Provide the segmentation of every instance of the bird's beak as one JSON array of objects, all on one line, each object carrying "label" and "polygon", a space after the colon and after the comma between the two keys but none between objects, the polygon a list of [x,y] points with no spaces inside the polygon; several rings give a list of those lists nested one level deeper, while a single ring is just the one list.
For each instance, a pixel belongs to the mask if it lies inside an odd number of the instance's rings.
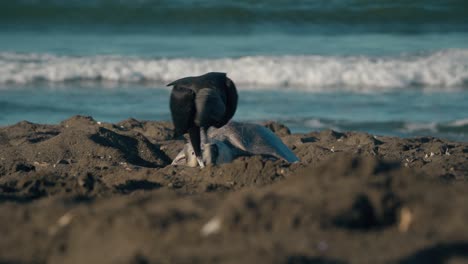
[{"label": "bird's beak", "polygon": [[203,160],[199,157],[197,157],[197,161],[199,166],[201,167],[199,168],[204,168],[205,166]]}]

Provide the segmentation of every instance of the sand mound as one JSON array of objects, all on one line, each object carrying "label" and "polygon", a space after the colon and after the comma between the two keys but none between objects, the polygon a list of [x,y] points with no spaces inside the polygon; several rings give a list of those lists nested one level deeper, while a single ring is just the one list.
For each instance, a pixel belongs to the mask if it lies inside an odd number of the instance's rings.
[{"label": "sand mound", "polygon": [[309,263],[421,263],[432,262],[443,263],[448,260],[468,261],[467,196],[468,162],[468,144],[427,137],[408,139],[389,137],[377,137],[363,133],[327,131],[293,135],[281,124],[270,122],[264,125],[276,132],[303,162],[290,164],[257,156],[238,158],[232,163],[200,169],[170,166],[171,159],[184,147],[185,139],[172,140],[172,126],[166,122],[154,122],[131,119],[115,124],[97,122],[90,117],[75,116],[57,125],[43,125],[21,122],[12,126],[0,128],[0,216],[0,263]]}]

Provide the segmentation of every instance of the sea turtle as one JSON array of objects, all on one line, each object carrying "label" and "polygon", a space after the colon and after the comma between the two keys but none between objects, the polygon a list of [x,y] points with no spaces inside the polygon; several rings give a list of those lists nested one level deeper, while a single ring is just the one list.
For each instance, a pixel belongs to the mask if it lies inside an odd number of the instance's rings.
[{"label": "sea turtle", "polygon": [[[203,145],[203,159],[206,164],[220,164],[230,162],[236,158],[241,156],[262,155],[284,160],[291,163],[300,161],[296,155],[269,129],[258,124],[231,121],[221,128],[210,128],[208,131],[208,143]],[[197,158],[191,144],[186,144],[183,149],[176,157],[173,161],[171,165],[183,165],[193,167],[198,166]]]}]

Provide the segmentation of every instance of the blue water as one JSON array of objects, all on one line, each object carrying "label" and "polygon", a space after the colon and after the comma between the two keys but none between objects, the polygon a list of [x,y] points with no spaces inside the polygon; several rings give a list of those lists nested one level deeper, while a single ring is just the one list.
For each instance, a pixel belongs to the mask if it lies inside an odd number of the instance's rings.
[{"label": "blue water", "polygon": [[180,1],[36,0],[20,0],[0,4],[0,125],[8,125],[24,120],[42,123],[57,123],[75,114],[92,115],[96,120],[116,122],[130,117],[149,120],[170,120],[168,101],[170,91],[164,84],[181,77],[202,74],[209,71],[225,71],[236,82],[240,99],[235,119],[255,122],[273,119],[285,123],[294,132],[328,129],[365,131],[373,134],[405,136],[436,136],[468,142],[468,19],[466,15],[468,4],[463,1],[354,1],[350,0],[285,2],[281,1]]}]

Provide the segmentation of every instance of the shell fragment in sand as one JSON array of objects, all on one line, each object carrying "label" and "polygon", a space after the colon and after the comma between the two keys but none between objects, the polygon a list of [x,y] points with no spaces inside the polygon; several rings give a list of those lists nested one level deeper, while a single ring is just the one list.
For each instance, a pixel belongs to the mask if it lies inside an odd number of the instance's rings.
[{"label": "shell fragment in sand", "polygon": [[413,215],[410,209],[406,207],[403,207],[400,212],[400,220],[398,226],[399,231],[403,233],[407,232],[413,220]]},{"label": "shell fragment in sand", "polygon": [[61,228],[65,227],[70,224],[74,217],[74,216],[71,212],[67,212],[57,220],[56,224],[50,227],[49,230],[49,234],[51,235],[55,235]]},{"label": "shell fragment in sand", "polygon": [[221,228],[221,219],[217,217],[214,217],[205,224],[200,231],[202,236],[207,236],[215,234],[219,232]]}]

